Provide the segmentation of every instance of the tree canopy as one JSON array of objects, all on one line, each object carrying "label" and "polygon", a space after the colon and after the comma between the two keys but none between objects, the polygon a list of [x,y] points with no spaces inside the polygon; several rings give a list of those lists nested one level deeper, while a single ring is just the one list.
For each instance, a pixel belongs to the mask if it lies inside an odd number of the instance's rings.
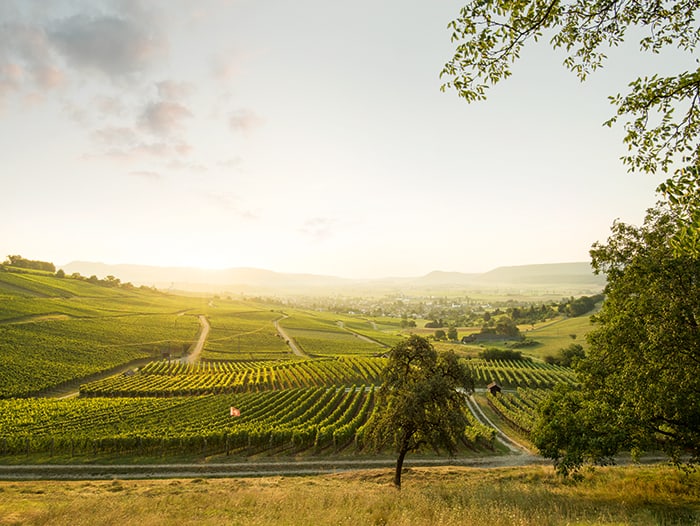
[{"label": "tree canopy", "polygon": [[364,440],[378,450],[388,446],[395,448],[398,454],[394,483],[398,489],[401,485],[401,473],[405,455],[424,446],[445,449],[452,453],[462,440],[467,423],[465,399],[466,393],[473,391],[473,379],[470,369],[460,362],[452,351],[438,354],[428,340],[415,334],[391,348],[387,365],[382,374],[382,386],[378,393],[376,409],[364,432]]},{"label": "tree canopy", "polygon": [[591,252],[594,269],[607,275],[606,299],[599,313],[593,318],[597,326],[588,336],[589,351],[574,364],[581,384],[580,388],[559,388],[543,407],[532,435],[534,444],[564,472],[580,467],[586,461],[607,462],[620,450],[643,451],[662,450],[676,463],[700,463],[700,257],[674,251],[673,244],[677,231],[673,208],[665,202],[648,211],[643,227],[637,227],[618,222],[613,225],[612,234],[605,244],[595,244]]},{"label": "tree canopy", "polygon": [[658,188],[672,201],[696,200],[695,213],[678,217],[679,223],[673,249],[700,255],[700,216],[697,201],[700,190],[700,78],[696,49],[700,38],[700,27],[697,23],[700,0],[656,0],[645,2],[634,0],[573,0],[566,2],[555,0],[471,0],[462,8],[459,16],[449,24],[456,49],[453,58],[445,64],[440,76],[445,80],[442,89],[453,89],[468,102],[485,99],[488,88],[511,76],[511,64],[517,60],[524,46],[547,36],[552,47],[566,50],[564,65],[583,80],[604,64],[607,49],[620,45],[630,33],[639,34],[639,46],[642,53],[659,54],[672,49],[687,56],[687,69],[668,76],[654,75],[630,79],[628,93],[610,96],[616,112],[605,124],[609,126],[626,117],[624,142],[630,152],[622,158],[629,170],[651,173],[672,171],[675,175]]}]

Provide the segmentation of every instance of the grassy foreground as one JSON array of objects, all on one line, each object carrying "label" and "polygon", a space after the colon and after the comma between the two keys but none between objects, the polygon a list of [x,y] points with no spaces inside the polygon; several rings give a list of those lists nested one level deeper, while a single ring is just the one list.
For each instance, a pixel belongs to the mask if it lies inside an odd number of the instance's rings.
[{"label": "grassy foreground", "polygon": [[370,470],[314,477],[275,477],[240,479],[187,479],[130,481],[0,482],[0,524],[47,525],[60,524],[153,525],[170,524],[185,525],[256,524],[294,525],[298,524],[331,525],[386,524],[397,525],[434,524],[445,525],[486,524],[493,525],[615,525],[700,524],[700,473],[687,475],[668,467],[633,467],[598,468],[578,482],[562,480],[548,467],[482,469],[453,467],[435,468],[410,468],[404,475],[404,488],[399,492],[391,487],[391,470]]}]

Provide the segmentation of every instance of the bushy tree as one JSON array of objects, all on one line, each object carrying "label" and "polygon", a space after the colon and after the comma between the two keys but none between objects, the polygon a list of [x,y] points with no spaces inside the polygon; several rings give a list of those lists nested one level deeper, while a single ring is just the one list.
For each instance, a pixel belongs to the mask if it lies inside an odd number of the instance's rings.
[{"label": "bushy tree", "polygon": [[439,355],[426,339],[415,334],[391,348],[387,365],[382,374],[382,386],[378,393],[376,408],[364,431],[364,441],[377,450],[387,447],[395,448],[398,454],[394,482],[397,488],[401,488],[401,475],[404,459],[407,453],[426,446],[454,452],[464,436],[464,431],[468,422],[466,414],[465,395],[473,390],[473,378],[470,369],[459,361],[452,351]]},{"label": "bushy tree", "polygon": [[621,449],[636,451],[663,450],[676,462],[700,462],[700,257],[675,251],[672,244],[678,232],[672,204],[663,203],[648,212],[643,227],[615,223],[606,244],[595,244],[591,252],[594,269],[607,275],[606,298],[601,310],[594,318],[597,327],[588,334],[589,350],[575,365],[581,384],[580,389],[557,390],[543,408],[532,435],[533,441],[544,455],[553,459],[563,473],[577,468],[587,461],[604,462]]}]

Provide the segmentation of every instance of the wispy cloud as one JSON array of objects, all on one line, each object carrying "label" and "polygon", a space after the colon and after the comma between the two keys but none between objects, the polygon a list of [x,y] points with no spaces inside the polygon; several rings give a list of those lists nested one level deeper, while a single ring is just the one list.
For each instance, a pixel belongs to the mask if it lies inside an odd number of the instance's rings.
[{"label": "wispy cloud", "polygon": [[163,101],[158,101],[147,104],[140,118],[140,124],[146,129],[156,135],[168,137],[181,130],[184,120],[193,116],[189,109],[177,102]]},{"label": "wispy cloud", "polygon": [[211,193],[207,195],[207,200],[213,205],[226,212],[234,215],[240,218],[248,220],[254,220],[258,218],[257,214],[250,210],[246,209],[240,205],[239,198],[230,194],[217,194]]},{"label": "wispy cloud", "polygon": [[229,117],[229,126],[234,131],[239,131],[245,134],[249,134],[264,124],[264,119],[251,110],[245,109],[237,110],[231,113]]},{"label": "wispy cloud", "polygon": [[135,177],[151,181],[158,181],[162,179],[162,175],[156,172],[150,171],[132,171],[128,175]]},{"label": "wispy cloud", "polygon": [[57,87],[63,83],[65,75],[59,66],[53,53],[51,45],[44,30],[40,27],[18,23],[0,24],[0,95],[12,91],[31,89],[49,90]]},{"label": "wispy cloud", "polygon": [[205,165],[192,162],[187,162],[177,159],[169,161],[166,165],[168,169],[173,170],[184,171],[190,173],[203,173],[209,170]]},{"label": "wispy cloud", "polygon": [[337,223],[335,219],[324,217],[316,217],[307,220],[298,230],[303,234],[318,242],[323,241],[332,237]]},{"label": "wispy cloud", "polygon": [[191,95],[195,89],[193,84],[186,82],[178,82],[170,80],[167,80],[156,83],[159,97],[163,100],[174,101],[181,101]]}]

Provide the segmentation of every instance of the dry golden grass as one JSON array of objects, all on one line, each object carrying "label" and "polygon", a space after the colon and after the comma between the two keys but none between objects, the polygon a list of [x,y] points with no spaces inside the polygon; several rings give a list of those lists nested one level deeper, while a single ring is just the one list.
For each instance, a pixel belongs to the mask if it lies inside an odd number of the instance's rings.
[{"label": "dry golden grass", "polygon": [[470,524],[509,525],[540,525],[700,524],[700,474],[686,475],[667,467],[623,467],[599,469],[586,474],[581,482],[564,481],[556,476],[551,468],[539,467],[483,469],[452,467],[412,468],[404,475],[404,488],[400,492],[391,487],[391,470],[370,470],[315,477],[275,477],[240,479],[205,479],[84,481],[64,482],[0,482],[0,524],[57,525],[204,525],[240,524],[251,525],[461,525]]}]

